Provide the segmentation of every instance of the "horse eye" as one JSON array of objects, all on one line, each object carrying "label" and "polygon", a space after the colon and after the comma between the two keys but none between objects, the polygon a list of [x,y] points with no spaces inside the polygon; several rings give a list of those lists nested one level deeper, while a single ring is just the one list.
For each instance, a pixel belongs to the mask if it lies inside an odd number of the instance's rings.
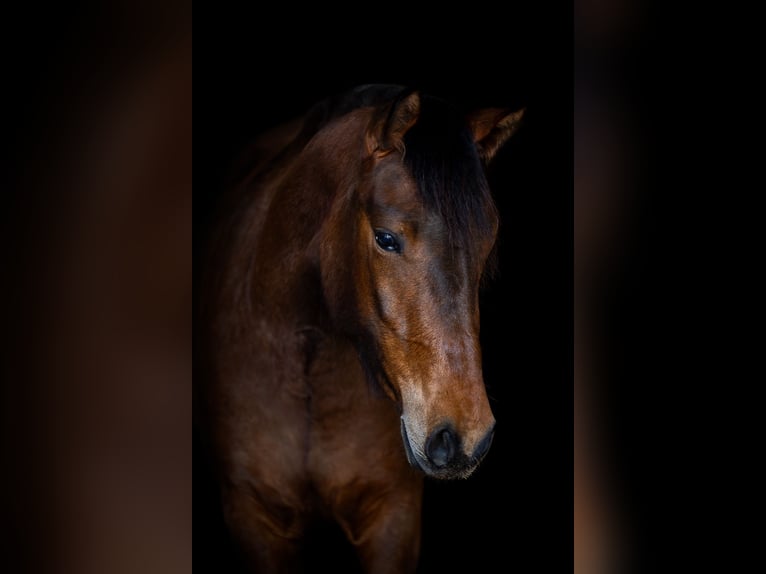
[{"label": "horse eye", "polygon": [[375,231],[375,239],[377,243],[383,250],[397,253],[401,252],[401,248],[399,243],[396,238],[392,233],[385,231]]}]

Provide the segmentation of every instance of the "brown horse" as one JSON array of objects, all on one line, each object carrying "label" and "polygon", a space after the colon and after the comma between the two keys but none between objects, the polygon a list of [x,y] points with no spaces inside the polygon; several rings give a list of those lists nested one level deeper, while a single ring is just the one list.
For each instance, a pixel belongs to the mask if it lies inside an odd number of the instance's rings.
[{"label": "brown horse", "polygon": [[444,479],[468,477],[490,448],[495,424],[483,383],[479,342],[479,284],[495,241],[499,221],[482,168],[517,127],[522,113],[490,108],[464,117],[444,102],[397,86],[364,86],[317,105],[302,122],[273,135],[260,149],[268,160],[255,167],[240,186],[217,234],[204,296],[210,375],[205,397],[206,421],[218,461],[226,522],[258,573],[296,570],[301,539],[314,516],[330,517],[341,526],[367,572],[413,572],[418,563],[423,475]]}]

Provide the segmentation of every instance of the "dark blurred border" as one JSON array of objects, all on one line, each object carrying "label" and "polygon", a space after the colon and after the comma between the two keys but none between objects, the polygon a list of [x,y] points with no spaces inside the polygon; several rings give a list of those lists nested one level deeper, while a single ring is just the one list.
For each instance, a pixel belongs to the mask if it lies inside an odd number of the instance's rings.
[{"label": "dark blurred border", "polygon": [[187,572],[191,570],[191,490],[189,429],[191,416],[191,4],[166,2],[16,6],[3,25],[5,115],[11,144],[2,173],[3,201],[0,225],[5,255],[1,295],[3,314],[0,410],[4,460],[0,491],[3,569],[15,572]]}]

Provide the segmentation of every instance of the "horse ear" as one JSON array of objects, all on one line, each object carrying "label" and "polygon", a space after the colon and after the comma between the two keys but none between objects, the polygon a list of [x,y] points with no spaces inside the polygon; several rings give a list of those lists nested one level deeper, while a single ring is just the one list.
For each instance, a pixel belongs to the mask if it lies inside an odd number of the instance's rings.
[{"label": "horse ear", "polygon": [[468,116],[469,126],[472,132],[477,149],[481,158],[486,164],[490,162],[500,148],[518,128],[525,110],[524,109],[514,112],[500,108],[489,108],[474,112]]},{"label": "horse ear", "polygon": [[413,91],[395,101],[375,114],[368,129],[366,136],[367,151],[378,158],[387,155],[393,151],[402,149],[402,141],[405,134],[416,122],[420,113],[420,96],[418,92]]}]

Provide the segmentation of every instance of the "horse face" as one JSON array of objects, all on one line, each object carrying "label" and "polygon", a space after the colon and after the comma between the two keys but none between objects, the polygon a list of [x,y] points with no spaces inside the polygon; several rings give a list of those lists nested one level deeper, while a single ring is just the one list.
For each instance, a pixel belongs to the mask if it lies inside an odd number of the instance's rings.
[{"label": "horse face", "polygon": [[[337,182],[343,190],[320,235],[320,272],[326,308],[337,330],[345,331],[357,344],[364,368],[400,407],[402,436],[409,463],[436,478],[467,477],[490,448],[495,423],[483,383],[480,354],[478,292],[481,275],[496,235],[498,222],[482,169],[516,129],[523,113],[487,107],[461,119],[433,100],[424,100],[415,92],[402,94],[390,104],[367,110],[335,124],[335,130],[363,126],[360,179],[350,176]],[[359,157],[353,153],[344,156],[335,145],[327,146],[329,161],[356,164]]]},{"label": "horse face", "polygon": [[401,411],[401,431],[409,463],[430,475],[439,478],[467,477],[489,449],[495,424],[483,383],[479,338],[478,290],[483,267],[495,238],[497,222],[478,244],[457,248],[450,242],[447,222],[424,206],[415,182],[404,165],[400,154],[394,153],[378,161],[366,183],[365,200],[358,221],[358,252],[355,259],[356,297],[360,324],[370,348],[367,354],[375,364],[372,370],[389,396],[399,404]]}]

